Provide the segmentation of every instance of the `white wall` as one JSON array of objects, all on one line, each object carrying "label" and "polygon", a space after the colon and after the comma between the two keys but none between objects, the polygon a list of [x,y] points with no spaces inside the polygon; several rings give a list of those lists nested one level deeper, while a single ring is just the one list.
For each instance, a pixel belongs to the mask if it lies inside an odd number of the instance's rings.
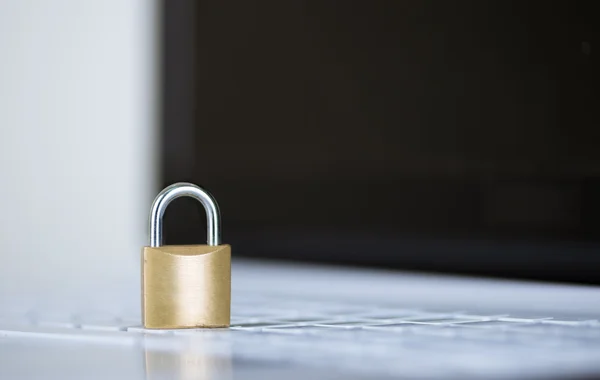
[{"label": "white wall", "polygon": [[157,189],[156,117],[157,113],[157,6],[155,0],[115,0],[105,1],[57,0],[0,0],[0,313],[35,308],[44,310],[97,309],[101,312],[120,312],[123,306],[139,314],[139,250],[146,242],[146,223],[151,200]]}]

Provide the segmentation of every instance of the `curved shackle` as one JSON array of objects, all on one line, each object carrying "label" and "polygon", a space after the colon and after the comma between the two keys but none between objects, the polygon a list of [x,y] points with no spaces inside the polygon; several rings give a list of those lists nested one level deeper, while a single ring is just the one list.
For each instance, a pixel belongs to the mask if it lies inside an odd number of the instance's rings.
[{"label": "curved shackle", "polygon": [[191,183],[180,182],[171,185],[162,190],[154,200],[151,208],[150,219],[150,247],[157,247],[162,244],[163,216],[168,205],[174,200],[181,197],[190,197],[202,203],[206,213],[207,221],[207,244],[211,246],[215,246],[220,244],[220,214],[217,202],[207,191]]}]

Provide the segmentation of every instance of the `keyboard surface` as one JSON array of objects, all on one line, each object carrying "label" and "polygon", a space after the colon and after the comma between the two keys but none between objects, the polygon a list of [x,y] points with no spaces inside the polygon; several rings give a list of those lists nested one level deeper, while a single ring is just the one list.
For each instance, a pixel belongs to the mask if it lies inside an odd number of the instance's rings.
[{"label": "keyboard surface", "polygon": [[440,308],[403,305],[378,299],[357,301],[328,296],[327,291],[319,298],[265,289],[261,292],[234,286],[231,329],[146,330],[141,327],[139,316],[134,313],[108,313],[99,311],[55,312],[40,310],[0,310],[0,378],[125,378],[129,379],[218,378],[356,378],[556,378],[600,373],[600,321],[596,318],[534,314],[519,312],[494,313],[465,309]]}]

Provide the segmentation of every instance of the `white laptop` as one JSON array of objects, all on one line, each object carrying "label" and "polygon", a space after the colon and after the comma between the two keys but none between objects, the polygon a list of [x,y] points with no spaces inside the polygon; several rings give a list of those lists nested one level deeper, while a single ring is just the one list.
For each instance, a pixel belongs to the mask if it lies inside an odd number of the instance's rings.
[{"label": "white laptop", "polygon": [[159,7],[156,1],[79,2],[71,0],[0,3],[0,140],[0,379],[361,379],[410,378],[505,379],[600,378],[600,287],[567,285],[326,267],[241,260],[233,245],[232,328],[215,330],[143,330],[140,317],[139,253],[145,241],[147,209],[157,187],[158,140],[156,100],[159,96],[158,31]]}]

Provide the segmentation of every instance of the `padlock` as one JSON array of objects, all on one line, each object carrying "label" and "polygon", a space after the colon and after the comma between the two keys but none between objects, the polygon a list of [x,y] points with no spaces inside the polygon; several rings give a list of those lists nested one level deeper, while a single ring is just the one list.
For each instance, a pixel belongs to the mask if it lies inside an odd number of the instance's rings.
[{"label": "padlock", "polygon": [[[150,246],[142,249],[142,315],[144,328],[158,329],[203,328],[221,328],[230,326],[231,274],[231,246],[220,244],[220,216],[218,206],[214,198],[202,188],[190,183],[176,183],[162,190],[153,202],[150,215]],[[204,207],[207,218],[207,245],[162,245],[162,221],[165,210],[171,201],[180,197],[190,197],[200,202]]]}]

